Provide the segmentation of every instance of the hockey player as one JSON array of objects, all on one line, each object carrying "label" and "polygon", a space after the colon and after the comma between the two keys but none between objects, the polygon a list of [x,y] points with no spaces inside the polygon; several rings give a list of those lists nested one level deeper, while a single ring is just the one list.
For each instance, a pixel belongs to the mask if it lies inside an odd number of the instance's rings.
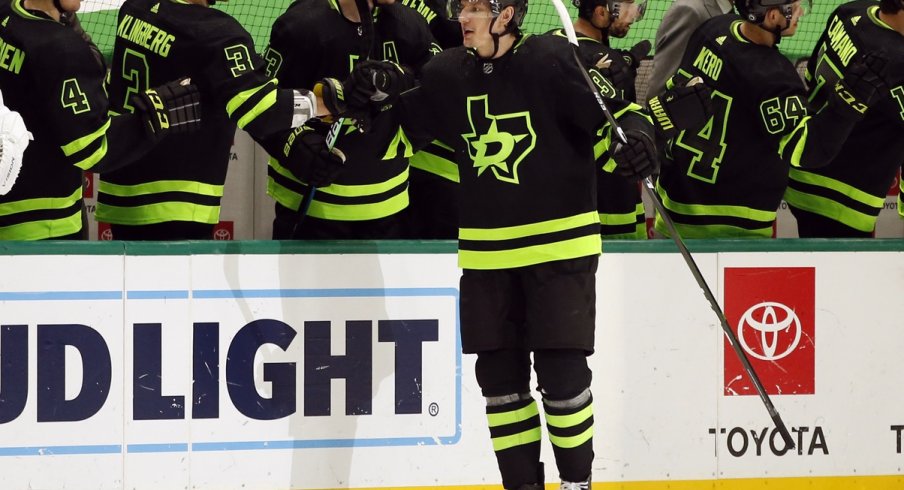
[{"label": "hockey player", "polygon": [[[374,119],[367,132],[357,132],[350,126],[340,134],[339,141],[348,160],[332,186],[318,187],[302,226],[296,227],[299,206],[310,182],[271,159],[269,171],[268,194],[276,200],[273,239],[390,239],[407,237],[406,210],[408,206],[409,160],[413,150],[399,127],[388,118]],[[269,73],[278,79],[282,86],[312,86],[319,80],[326,78],[341,80],[348,77],[353,64],[365,59],[386,60],[418,70],[432,55],[435,43],[424,18],[415,11],[391,0],[375,0],[372,12],[364,13],[373,17],[373,40],[362,36],[361,18],[353,0],[296,0],[274,23],[265,57],[270,61]],[[313,133],[324,134],[327,127],[312,128]]]},{"label": "hockey player", "polygon": [[704,22],[711,18],[731,12],[733,9],[732,0],[674,0],[663,16],[655,37],[655,54],[646,97],[647,101],[666,89],[666,82],[677,70],[691,34]]},{"label": "hockey player", "polygon": [[264,60],[256,54],[251,36],[235,19],[223,12],[209,7],[213,0],[125,0],[119,11],[111,68],[109,95],[115,111],[131,113],[130,94],[163,80],[188,76],[198,86],[204,103],[204,116],[199,133],[192,135],[176,135],[144,157],[142,164],[102,176],[98,188],[97,220],[110,223],[114,240],[147,240],[211,239],[214,225],[218,222],[231,145],[237,127],[243,129],[273,155],[279,156],[283,165],[324,185],[328,184],[342,167],[341,151],[327,149],[322,136],[291,130],[325,111],[312,94],[302,90],[278,89],[275,80],[266,75]]},{"label": "hockey player", "polygon": [[25,151],[17,184],[11,191],[0,198],[0,240],[84,239],[86,232],[82,195],[83,171],[107,172],[134,162],[166,134],[190,129],[198,115],[196,103],[171,112],[166,109],[183,105],[182,96],[192,97],[193,88],[173,84],[153,91],[147,85],[130,93],[130,100],[139,108],[134,115],[108,117],[108,100],[103,87],[105,71],[96,58],[89,42],[66,22],[67,16],[80,8],[80,0],[14,0],[0,4],[0,43],[3,47],[3,61],[0,65],[0,84],[10,109],[18,111],[35,138]]},{"label": "hockey player", "polygon": [[0,196],[7,194],[15,183],[21,168],[23,154],[33,136],[28,131],[20,114],[14,111],[10,111],[3,102],[2,93],[0,93]]},{"label": "hockey player", "polygon": [[[631,26],[642,17],[646,2],[639,4],[631,1],[589,0],[572,0],[578,12],[578,17],[574,23],[575,30],[578,35],[581,54],[588,68],[598,70],[599,76],[593,77],[605,95],[631,101],[636,99],[635,82],[637,66],[649,51],[650,42],[639,42],[632,51],[620,51],[610,47],[610,36],[622,38],[627,34]],[[644,207],[641,196],[641,190],[636,182],[613,173],[614,167],[599,167],[597,174],[597,197],[602,239],[643,239],[647,237]],[[562,29],[555,31],[559,36],[564,36]]]},{"label": "hockey player", "polygon": [[[736,7],[744,20],[729,14],[706,21],[692,36],[677,76],[700,76],[712,89],[713,116],[705,125],[681,132],[670,144],[671,160],[664,163],[658,182],[658,191],[682,236],[690,238],[772,237],[776,212],[787,184],[789,167],[810,167],[824,165],[836,154],[852,128],[863,116],[862,111],[871,104],[876,94],[876,72],[882,67],[878,58],[855,57],[845,78],[830,89],[827,106],[816,114],[809,110],[803,85],[792,63],[775,48],[781,37],[794,35],[804,11],[800,2],[786,0],[778,6],[772,0],[736,0]],[[668,233],[661,216],[656,215],[655,230],[664,236]]]},{"label": "hockey player", "polygon": [[[629,51],[622,51],[609,47],[609,34],[624,38],[633,23],[641,20],[646,5],[629,2],[610,2],[606,0],[573,0],[580,16],[574,23],[575,32],[581,35],[578,39],[581,57],[601,92],[606,95],[635,102],[635,80],[637,67],[649,50],[650,43],[642,40]],[[638,183],[613,173],[614,164],[598,168],[597,197],[603,239],[647,239],[644,207]],[[670,113],[665,119],[656,119],[658,145],[661,145],[679,129],[696,126],[708,118],[710,92],[703,83],[688,87],[682,84],[657,99],[654,104],[661,114]],[[608,160],[609,154],[600,150],[596,156]],[[565,37],[564,30],[559,29],[552,33]],[[664,127],[661,121],[668,122]]]},{"label": "hockey player", "polygon": [[[594,144],[607,145],[611,131],[565,40],[557,36],[528,36],[519,31],[528,6],[525,0],[455,0],[454,11],[462,27],[465,46],[441,52],[423,68],[419,87],[405,92],[390,114],[400,118],[415,146],[435,138],[451,143],[460,173],[459,265],[464,269],[461,279],[461,336],[464,353],[477,353],[476,376],[486,401],[490,434],[505,489],[542,489],[545,478],[540,460],[541,421],[537,403],[530,393],[531,355],[563,489],[589,489],[593,456],[593,416],[590,372],[586,357],[594,351],[595,277],[601,245],[596,199]],[[657,161],[651,122],[636,105],[609,98],[610,107],[627,134],[629,143],[613,154],[621,172],[636,179],[654,173]],[[373,74],[383,92],[397,93],[408,86],[400,72],[389,67]]]},{"label": "hockey player", "polygon": [[904,158],[904,6],[901,0],[862,0],[840,5],[829,18],[825,29],[808,62],[806,75],[811,103],[818,109],[824,105],[831,89],[849,70],[851,56],[857,53],[881,53],[889,62],[885,68],[884,87],[877,100],[853,129],[840,150],[824,167],[812,169],[792,168],[785,197],[796,220],[799,237],[834,237],[867,238],[873,235],[878,215],[884,206],[887,193]]}]

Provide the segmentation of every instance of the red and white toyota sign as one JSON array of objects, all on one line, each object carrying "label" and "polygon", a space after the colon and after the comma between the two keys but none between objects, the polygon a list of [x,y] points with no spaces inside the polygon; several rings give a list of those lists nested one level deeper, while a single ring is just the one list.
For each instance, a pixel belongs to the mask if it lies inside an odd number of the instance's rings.
[{"label": "red and white toyota sign", "polygon": [[[769,395],[795,394],[815,394],[815,267],[728,268],[724,268],[724,309],[727,320],[737,336],[741,347],[747,356]],[[758,394],[726,337],[724,348],[724,393],[729,396]]]}]

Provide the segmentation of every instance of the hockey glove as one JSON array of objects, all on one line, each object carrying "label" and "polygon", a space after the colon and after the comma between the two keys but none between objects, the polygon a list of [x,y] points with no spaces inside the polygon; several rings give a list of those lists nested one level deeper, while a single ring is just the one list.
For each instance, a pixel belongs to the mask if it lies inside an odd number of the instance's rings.
[{"label": "hockey glove", "polygon": [[18,176],[22,165],[23,155],[32,137],[31,133],[27,131],[24,121],[18,112],[10,111],[2,102],[2,96],[0,96],[0,195],[5,195],[10,191]]},{"label": "hockey glove", "polygon": [[358,63],[350,76],[350,80],[354,87],[354,95],[349,97],[349,105],[353,106],[365,102],[374,110],[378,112],[390,108],[402,93],[415,85],[414,78],[407,70],[394,63],[383,61],[368,61]]},{"label": "hockey glove", "polygon": [[314,88],[315,96],[320,97],[328,111],[334,116],[351,117],[360,116],[372,111],[372,97],[381,100],[386,97],[380,95],[375,86],[376,67],[372,63],[380,65],[376,62],[362,61],[355,66],[348,78],[342,81],[332,78],[326,78],[319,81]]},{"label": "hockey glove", "polygon": [[647,40],[642,40],[636,44],[629,50],[621,50],[622,56],[629,67],[636,71],[640,65],[640,62],[648,56],[652,48],[651,42]]},{"label": "hockey glove", "polygon": [[618,143],[613,137],[613,144],[617,145],[612,157],[615,161],[617,166],[615,172],[624,177],[639,181],[659,171],[659,162],[657,150],[654,141],[654,128],[645,118],[628,113],[620,122],[627,138],[627,144]]},{"label": "hockey glove", "polygon": [[185,134],[199,129],[201,125],[200,95],[196,86],[192,85],[188,79],[174,81],[132,96],[131,102],[142,119],[147,133],[152,140],[158,141],[168,133],[177,134]]},{"label": "hockey glove", "polygon": [[312,187],[326,187],[333,183],[339,176],[344,168],[346,157],[338,148],[328,148],[325,137],[310,126],[306,125],[293,130],[286,142],[283,154],[284,158],[280,163],[301,180]]},{"label": "hockey glove", "polygon": [[884,80],[886,72],[887,60],[880,54],[869,53],[865,55],[858,55],[848,65],[844,78],[835,84],[833,96],[830,103],[844,112],[854,117],[861,117],[878,98],[882,94],[887,92],[889,88]]},{"label": "hockey glove", "polygon": [[649,109],[652,114],[656,128],[668,139],[683,130],[701,127],[712,117],[713,109],[711,100],[712,91],[698,76],[686,84],[687,85],[670,88],[660,95],[652,98],[649,102]]},{"label": "hockey glove", "polygon": [[613,63],[608,55],[603,55],[594,65],[598,70],[599,74],[606,78],[612,85],[616,89],[618,98],[624,98],[624,91],[633,87],[635,79],[635,73],[629,66],[623,63]]}]

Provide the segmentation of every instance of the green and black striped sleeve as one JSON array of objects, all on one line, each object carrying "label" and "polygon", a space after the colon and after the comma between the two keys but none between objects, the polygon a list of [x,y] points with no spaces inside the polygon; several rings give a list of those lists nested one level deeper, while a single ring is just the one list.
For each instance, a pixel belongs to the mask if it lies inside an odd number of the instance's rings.
[{"label": "green and black striped sleeve", "polygon": [[293,91],[289,89],[279,89],[277,80],[267,74],[268,64],[255,52],[253,42],[249,34],[237,25],[232,29],[228,29],[211,42],[211,58],[206,79],[213,83],[213,92],[217,99],[214,111],[224,106],[227,116],[241,129],[245,130],[257,141],[277,133],[285,132],[291,127],[293,107]]},{"label": "green and black striped sleeve", "polygon": [[[814,168],[824,166],[831,162],[844,145],[855,125],[861,120],[862,116],[849,107],[844,107],[841,101],[833,99],[816,112],[809,105],[802,86],[781,96],[762,101],[760,105],[760,111],[765,130],[771,134],[780,133],[778,153],[781,158],[793,167],[806,168]],[[837,97],[834,93],[829,97]]]}]

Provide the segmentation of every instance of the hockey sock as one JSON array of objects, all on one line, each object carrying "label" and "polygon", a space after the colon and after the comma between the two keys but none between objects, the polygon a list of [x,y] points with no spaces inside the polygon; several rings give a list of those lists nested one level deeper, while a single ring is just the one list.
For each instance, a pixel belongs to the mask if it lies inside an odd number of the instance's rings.
[{"label": "hockey sock", "polygon": [[487,413],[489,429],[503,484],[506,489],[518,488],[522,485],[542,482],[542,468],[540,457],[542,431],[537,402],[528,394],[487,398]]},{"label": "hockey sock", "polygon": [[593,456],[593,422],[592,395],[588,389],[572,399],[557,401],[544,398],[543,402],[549,437],[554,453],[561,480],[571,482],[584,482],[590,479]]}]

